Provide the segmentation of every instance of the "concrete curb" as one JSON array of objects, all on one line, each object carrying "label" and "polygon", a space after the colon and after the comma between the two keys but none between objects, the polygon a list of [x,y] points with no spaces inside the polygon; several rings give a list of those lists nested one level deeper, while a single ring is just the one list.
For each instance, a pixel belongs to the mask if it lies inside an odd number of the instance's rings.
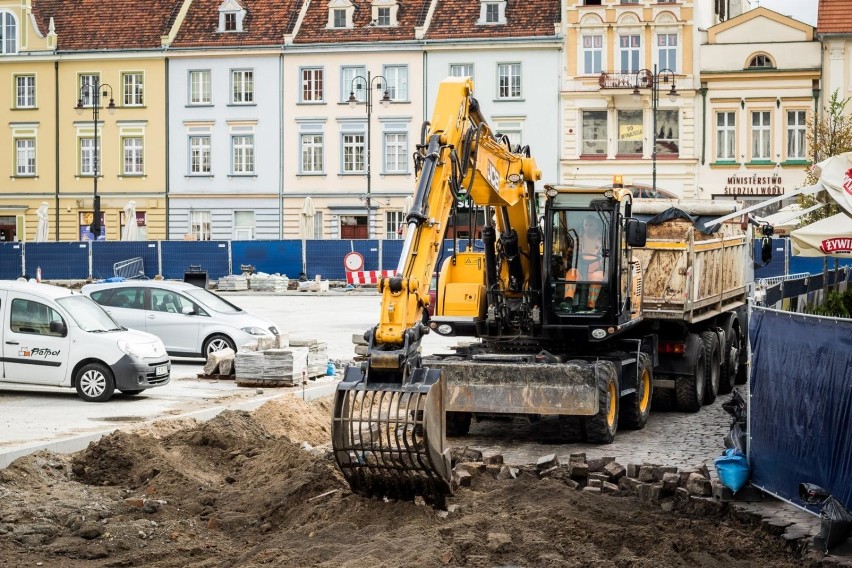
[{"label": "concrete curb", "polygon": [[[121,428],[109,428],[101,431],[48,442],[39,442],[6,449],[0,449],[0,469],[6,468],[16,459],[42,450],[46,450],[57,453],[73,453],[84,449],[91,443],[120,429]],[[235,402],[176,415],[171,415],[131,424],[135,428],[158,421],[191,418],[201,421],[206,421],[212,419],[224,410],[241,410],[250,411],[258,408],[267,402],[286,396],[302,397],[303,390],[298,389],[291,389],[268,396]],[[326,383],[313,385],[304,389],[304,400],[310,401],[333,394],[339,381],[330,381]]]}]

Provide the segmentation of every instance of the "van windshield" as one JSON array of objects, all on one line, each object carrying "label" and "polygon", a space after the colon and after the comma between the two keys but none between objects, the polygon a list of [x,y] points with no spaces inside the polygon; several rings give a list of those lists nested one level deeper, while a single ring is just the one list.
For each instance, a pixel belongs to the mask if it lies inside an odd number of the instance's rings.
[{"label": "van windshield", "polygon": [[118,324],[96,303],[86,296],[80,295],[75,295],[57,299],[57,301],[68,313],[82,330],[88,332],[95,332],[120,331],[125,329]]},{"label": "van windshield", "polygon": [[181,291],[204,306],[220,313],[235,313],[242,312],[242,309],[232,304],[221,297],[202,288],[196,288],[192,289],[186,289]]}]

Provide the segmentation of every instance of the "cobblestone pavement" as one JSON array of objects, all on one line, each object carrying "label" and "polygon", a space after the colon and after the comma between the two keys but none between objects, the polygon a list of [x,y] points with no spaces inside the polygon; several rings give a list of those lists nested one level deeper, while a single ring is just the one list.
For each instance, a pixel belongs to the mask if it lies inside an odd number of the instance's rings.
[{"label": "cobblestone pavement", "polygon": [[[482,451],[484,455],[501,454],[507,463],[518,464],[535,463],[541,456],[555,453],[561,463],[568,463],[569,453],[584,452],[588,458],[615,457],[620,464],[652,464],[690,468],[706,465],[713,479],[717,479],[713,461],[725,451],[724,438],[730,429],[731,417],[722,409],[722,404],[730,399],[730,395],[724,395],[695,414],[672,411],[653,411],[645,428],[638,431],[619,431],[614,442],[609,445],[559,442],[556,418],[546,418],[532,423],[526,419],[496,420],[489,419],[473,423],[468,436],[451,438],[447,441],[454,446],[465,446]],[[789,541],[798,541],[803,538],[810,548],[820,531],[820,518],[791,504],[766,495],[762,501],[732,503],[733,510],[757,518],[767,531]],[[849,550],[843,548],[826,557],[827,564],[852,567],[852,545],[848,545]]]}]

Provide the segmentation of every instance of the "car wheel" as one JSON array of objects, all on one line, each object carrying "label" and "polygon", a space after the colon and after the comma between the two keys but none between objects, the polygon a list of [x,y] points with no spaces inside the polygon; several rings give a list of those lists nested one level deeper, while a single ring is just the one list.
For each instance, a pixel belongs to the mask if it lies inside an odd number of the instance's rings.
[{"label": "car wheel", "polygon": [[86,402],[105,402],[111,398],[115,390],[115,383],[113,375],[109,368],[102,364],[98,363],[90,363],[80,368],[75,378],[75,384],[78,395]]},{"label": "car wheel", "polygon": [[202,352],[205,357],[209,356],[212,353],[227,348],[229,348],[236,352],[236,347],[232,339],[222,334],[217,334],[209,337],[204,343]]}]

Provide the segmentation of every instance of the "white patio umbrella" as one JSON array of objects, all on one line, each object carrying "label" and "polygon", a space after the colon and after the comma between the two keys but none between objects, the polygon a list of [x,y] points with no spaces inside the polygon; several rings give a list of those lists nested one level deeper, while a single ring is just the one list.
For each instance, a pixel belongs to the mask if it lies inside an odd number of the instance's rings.
[{"label": "white patio umbrella", "polygon": [[125,223],[122,233],[121,240],[124,241],[138,241],[141,237],[136,217],[136,206],[135,201],[130,200],[124,207]]},{"label": "white patio umbrella", "polygon": [[303,240],[313,238],[314,234],[314,223],[315,209],[311,197],[306,197],[300,217],[300,236]]},{"label": "white patio umbrella", "polygon": [[46,242],[48,239],[48,208],[49,206],[47,202],[42,202],[37,212],[38,223],[35,238],[35,242]]},{"label": "white patio umbrella", "polygon": [[847,215],[852,216],[852,151],[827,158],[814,166],[814,173],[819,175],[819,181],[831,199],[835,202],[845,211]]},{"label": "white patio umbrella", "polygon": [[796,256],[809,257],[822,257],[826,256],[840,258],[852,258],[852,217],[844,213],[840,213],[795,230],[790,234],[792,247],[792,254]]}]

